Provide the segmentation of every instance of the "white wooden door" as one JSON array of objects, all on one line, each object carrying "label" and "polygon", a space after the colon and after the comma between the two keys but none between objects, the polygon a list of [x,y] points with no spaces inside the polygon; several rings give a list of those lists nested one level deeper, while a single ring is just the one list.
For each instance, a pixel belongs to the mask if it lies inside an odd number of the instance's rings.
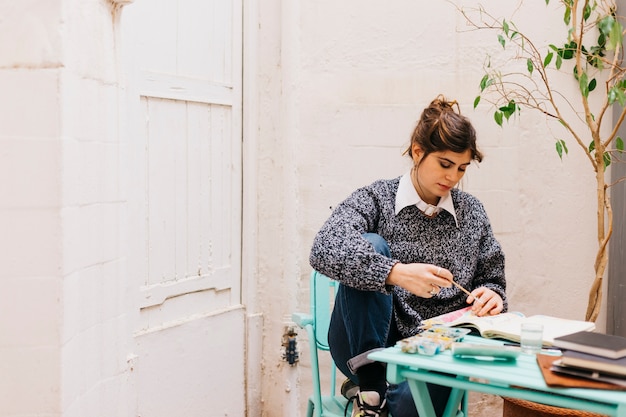
[{"label": "white wooden door", "polygon": [[134,332],[136,356],[134,369],[138,396],[138,415],[144,417],[245,416],[244,351],[244,311],[241,300],[242,126],[241,94],[242,0],[138,0],[123,8],[121,38],[127,77],[129,152],[129,206],[132,213],[128,234],[133,256],[129,263],[138,302]]}]

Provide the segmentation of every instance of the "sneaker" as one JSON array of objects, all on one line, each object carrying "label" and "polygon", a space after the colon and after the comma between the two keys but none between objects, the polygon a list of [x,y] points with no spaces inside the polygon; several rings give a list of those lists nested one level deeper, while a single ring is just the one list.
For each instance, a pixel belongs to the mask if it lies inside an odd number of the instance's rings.
[{"label": "sneaker", "polygon": [[363,391],[365,392],[358,391],[356,395],[353,398],[353,408],[351,417],[387,417],[388,413],[385,398],[381,401],[379,393],[375,391]]},{"label": "sneaker", "polygon": [[346,377],[346,380],[342,383],[341,388],[341,393],[346,399],[351,400],[355,397],[359,389],[359,386],[350,379]]}]

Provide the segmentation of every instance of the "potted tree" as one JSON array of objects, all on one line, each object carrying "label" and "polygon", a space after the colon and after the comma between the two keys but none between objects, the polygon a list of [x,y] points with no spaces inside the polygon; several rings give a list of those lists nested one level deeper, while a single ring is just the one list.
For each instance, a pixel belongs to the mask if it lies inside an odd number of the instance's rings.
[{"label": "potted tree", "polygon": [[[607,168],[613,163],[619,161],[624,149],[624,143],[617,133],[626,116],[626,69],[623,65],[622,43],[624,28],[618,14],[615,0],[597,1],[561,0],[558,5],[561,11],[558,24],[564,24],[563,38],[546,46],[541,46],[512,21],[494,16],[482,7],[467,9],[457,6],[471,29],[494,31],[494,39],[515,61],[516,67],[509,61],[505,69],[492,65],[492,59],[486,59],[485,74],[479,82],[480,92],[473,103],[475,108],[481,101],[491,104],[495,123],[501,126],[512,117],[520,116],[523,111],[541,112],[548,121],[553,121],[564,128],[569,138],[553,137],[556,154],[562,158],[572,146],[585,154],[589,169],[593,170],[596,182],[597,222],[597,250],[594,266],[595,275],[591,281],[585,319],[596,322],[602,303],[602,285],[609,258],[608,245],[613,229],[613,216],[610,195],[611,185]],[[505,398],[505,415],[567,415],[554,408],[546,409],[539,405],[532,410],[532,404],[507,403]],[[573,79],[576,86],[575,91],[560,91],[554,80]],[[616,120],[611,117],[614,106],[618,111]],[[515,412],[520,407],[525,408],[523,414]],[[550,0],[545,0],[546,7],[550,7]]]},{"label": "potted tree", "polygon": [[[602,301],[602,283],[609,257],[608,247],[613,225],[610,188],[607,169],[611,163],[619,160],[624,148],[624,140],[616,134],[626,115],[626,67],[622,66],[622,37],[623,27],[616,12],[616,6],[613,0],[598,2],[571,0],[561,0],[565,38],[542,50],[511,21],[496,18],[481,7],[469,10],[458,8],[473,29],[496,31],[496,39],[503,49],[515,49],[514,58],[522,63],[523,69],[503,72],[488,60],[485,66],[485,74],[480,81],[480,92],[474,102],[474,108],[483,100],[494,106],[494,122],[501,125],[523,110],[537,111],[564,127],[571,139],[554,138],[556,151],[561,158],[569,152],[570,142],[587,156],[590,169],[594,170],[597,187],[597,232],[598,248],[594,266],[595,276],[591,284],[585,320],[597,320]],[[574,95],[559,91],[554,86],[554,80],[560,77],[573,77],[578,87]],[[610,110],[615,106],[621,106],[620,117],[612,121]],[[579,120],[583,120],[586,130],[578,131]],[[601,96],[592,102],[592,95]],[[602,126],[612,123],[608,130]]]}]

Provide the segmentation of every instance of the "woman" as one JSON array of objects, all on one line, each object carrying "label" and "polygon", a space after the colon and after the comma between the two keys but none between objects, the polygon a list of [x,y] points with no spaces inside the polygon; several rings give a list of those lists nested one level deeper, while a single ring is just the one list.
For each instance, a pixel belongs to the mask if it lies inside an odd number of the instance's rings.
[{"label": "woman", "polygon": [[[507,309],[505,290],[504,255],[500,245],[495,238],[487,215],[481,203],[473,196],[456,188],[472,161],[480,162],[483,156],[477,147],[475,131],[470,121],[460,114],[457,104],[439,96],[422,112],[406,152],[414,163],[410,172],[392,180],[379,180],[356,191],[336,207],[315,238],[310,257],[311,267],[340,282],[329,331],[330,352],[338,367],[359,388],[353,399],[353,416],[386,416],[388,409],[394,417],[417,416],[415,405],[406,383],[387,387],[384,365],[367,359],[367,355],[374,350],[394,345],[398,340],[417,334],[422,320],[462,308],[469,303],[477,315],[497,314]],[[429,390],[438,415],[442,414],[449,392],[448,388],[430,384]],[[451,284],[452,279],[472,292],[470,297]]]}]

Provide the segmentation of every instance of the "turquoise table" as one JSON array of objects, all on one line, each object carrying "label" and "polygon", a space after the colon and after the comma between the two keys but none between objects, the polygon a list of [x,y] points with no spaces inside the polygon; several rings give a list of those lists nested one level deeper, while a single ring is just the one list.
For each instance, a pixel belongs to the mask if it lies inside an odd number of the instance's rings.
[{"label": "turquoise table", "polygon": [[[368,357],[374,360],[387,363],[387,377],[390,383],[408,382],[416,404],[420,417],[436,417],[426,386],[427,382],[452,387],[452,392],[443,417],[455,416],[466,391],[472,391],[523,399],[544,404],[573,409],[584,410],[619,417],[626,417],[626,391],[620,391],[577,388],[562,388],[550,387],[546,385],[534,355],[520,354],[516,361],[488,361],[476,359],[459,359],[452,356],[449,350],[434,356],[428,356],[403,352],[397,347],[392,347],[372,353]],[[502,343],[496,341],[468,335],[464,341],[475,343]]]}]

